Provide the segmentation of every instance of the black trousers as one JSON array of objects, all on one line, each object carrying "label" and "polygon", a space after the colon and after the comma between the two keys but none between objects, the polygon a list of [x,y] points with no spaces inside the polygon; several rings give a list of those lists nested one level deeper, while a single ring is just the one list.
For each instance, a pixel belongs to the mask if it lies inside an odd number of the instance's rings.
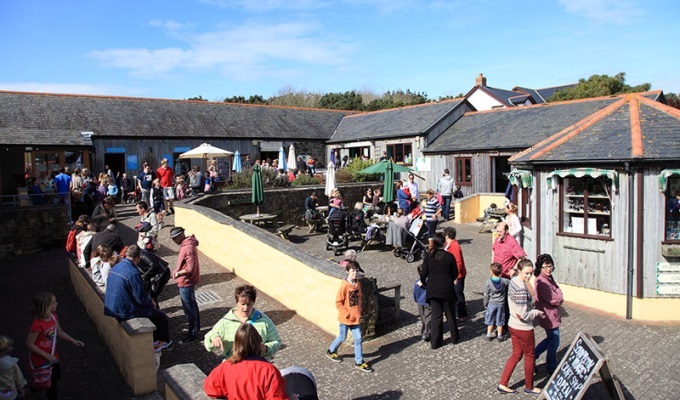
[{"label": "black trousers", "polygon": [[468,316],[464,292],[465,286],[465,278],[459,278],[454,286],[456,294],[456,314],[457,318],[467,318]]},{"label": "black trousers", "polygon": [[431,315],[431,349],[438,349],[443,343],[443,315],[446,314],[446,318],[448,323],[451,336],[452,343],[457,344],[459,340],[457,321],[454,314],[455,310],[455,301],[444,300],[436,298],[430,298]]},{"label": "black trousers", "polygon": [[152,309],[152,314],[147,318],[156,326],[156,330],[153,333],[153,337],[154,341],[170,342],[169,331],[169,320],[167,316],[163,311],[156,309]]}]

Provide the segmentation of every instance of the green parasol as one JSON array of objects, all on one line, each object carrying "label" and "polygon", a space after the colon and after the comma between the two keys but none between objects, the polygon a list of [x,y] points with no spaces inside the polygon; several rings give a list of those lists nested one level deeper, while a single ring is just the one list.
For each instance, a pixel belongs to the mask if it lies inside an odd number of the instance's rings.
[{"label": "green parasol", "polygon": [[394,201],[395,197],[394,196],[395,191],[394,188],[394,173],[399,172],[413,172],[413,170],[399,164],[394,163],[390,160],[383,160],[375,164],[362,170],[358,171],[358,173],[369,174],[374,174],[383,173],[384,175],[383,201],[388,204]]},{"label": "green parasol", "polygon": [[255,164],[253,167],[252,182],[252,203],[256,205],[257,209],[256,214],[260,215],[259,205],[263,203],[263,189],[261,172],[261,168],[259,164]]}]

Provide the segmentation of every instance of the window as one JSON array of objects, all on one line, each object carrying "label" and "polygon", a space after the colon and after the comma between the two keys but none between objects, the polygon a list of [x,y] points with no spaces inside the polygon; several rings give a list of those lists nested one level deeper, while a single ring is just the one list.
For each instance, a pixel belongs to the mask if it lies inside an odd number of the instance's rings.
[{"label": "window", "polygon": [[665,234],[664,239],[667,241],[680,241],[680,177],[676,176],[668,177],[666,196],[665,227]]},{"label": "window", "polygon": [[404,144],[400,143],[398,144],[389,144],[386,146],[388,158],[391,158],[394,162],[401,163],[407,165],[412,165],[412,143]]},{"label": "window", "polygon": [[593,178],[589,177],[579,178],[569,177],[563,179],[563,184],[561,188],[562,198],[560,210],[561,220],[560,232],[580,236],[611,238],[611,180],[606,178]]},{"label": "window", "polygon": [[520,195],[519,216],[523,226],[531,229],[531,202],[532,188],[521,188]]},{"label": "window", "polygon": [[456,184],[459,186],[467,186],[471,185],[471,158],[467,157],[467,158],[455,158],[456,172]]},{"label": "window", "polygon": [[356,158],[360,158],[363,156],[367,156],[365,157],[370,158],[370,147],[366,146],[367,147],[353,147],[348,149],[349,151],[349,158],[352,159]]}]

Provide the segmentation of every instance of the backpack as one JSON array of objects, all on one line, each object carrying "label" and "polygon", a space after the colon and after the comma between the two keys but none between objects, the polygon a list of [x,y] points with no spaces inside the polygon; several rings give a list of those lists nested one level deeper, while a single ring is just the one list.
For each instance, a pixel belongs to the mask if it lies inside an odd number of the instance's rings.
[{"label": "backpack", "polygon": [[77,243],[76,236],[79,230],[75,229],[71,229],[68,234],[67,237],[65,247],[66,251],[70,253],[76,253],[77,247]]},{"label": "backpack", "polygon": [[152,298],[157,299],[164,287],[170,279],[170,272],[167,262],[157,255],[147,250],[142,250],[140,260],[137,267],[141,274],[144,284],[144,289]]}]

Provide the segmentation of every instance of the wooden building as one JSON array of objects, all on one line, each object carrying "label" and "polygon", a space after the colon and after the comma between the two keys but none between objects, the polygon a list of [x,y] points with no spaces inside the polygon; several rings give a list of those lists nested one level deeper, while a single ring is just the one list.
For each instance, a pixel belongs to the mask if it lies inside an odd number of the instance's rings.
[{"label": "wooden building", "polygon": [[[243,157],[250,155],[251,160],[276,156],[280,147],[296,146],[297,154],[309,155],[323,159],[324,144],[333,134],[347,112],[328,110],[190,101],[117,97],[8,92],[0,92],[0,143],[9,157],[3,157],[0,173],[3,194],[16,194],[17,182],[15,178],[27,173],[41,176],[44,169],[55,169],[61,166],[85,166],[100,172],[107,164],[115,172],[127,171],[134,176],[145,161],[157,168],[161,158],[167,158],[173,167],[180,154],[205,142],[233,152],[238,150]],[[224,169],[230,169],[230,159],[225,159]],[[188,169],[188,161],[183,166],[176,166],[176,170]]]},{"label": "wooden building", "polygon": [[[531,228],[534,239],[523,246],[533,260],[539,253],[550,253],[556,261],[555,277],[569,296],[578,297],[581,303],[637,319],[679,320],[680,316],[677,312],[680,300],[680,174],[680,111],[657,101],[661,97],[652,93],[618,95],[601,108],[511,158],[512,165],[533,175],[533,195]],[[545,129],[546,134],[556,130]]]}]

